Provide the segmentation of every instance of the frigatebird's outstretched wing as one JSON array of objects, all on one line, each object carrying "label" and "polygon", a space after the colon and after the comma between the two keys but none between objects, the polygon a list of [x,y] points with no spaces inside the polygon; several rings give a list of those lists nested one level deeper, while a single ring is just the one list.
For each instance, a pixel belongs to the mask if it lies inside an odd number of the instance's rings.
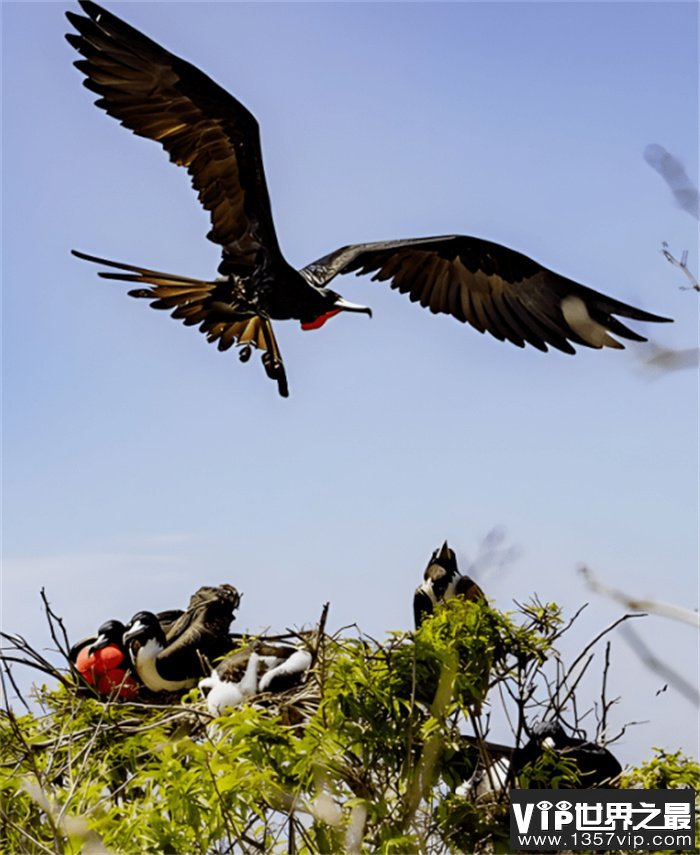
[{"label": "frigatebird's outstretched wing", "polygon": [[488,332],[501,341],[507,340],[521,348],[527,343],[544,352],[549,345],[568,353],[576,352],[570,342],[591,347],[624,347],[609,334],[636,341],[646,340],[612,316],[616,315],[640,321],[663,322],[671,320],[632,307],[555,273],[519,252],[482,239],[458,235],[357,244],[343,247],[306,266],[301,272],[308,282],[322,287],[338,274],[354,272],[358,275],[373,273],[373,280],[388,281],[391,286],[432,312],[449,314],[482,332]]},{"label": "frigatebird's outstretched wing", "polygon": [[222,274],[241,272],[255,266],[257,253],[262,248],[273,263],[283,262],[275,232],[263,167],[258,124],[253,115],[234,97],[194,66],[172,54],[115,16],[89,0],[79,0],[87,17],[70,12],[66,15],[78,32],[66,35],[67,40],[85,58],[74,63],[85,76],[84,85],[101,97],[95,103],[136,134],[159,142],[177,165],[186,167],[203,206],[210,213],[212,228],[208,237],[223,248]]},{"label": "frigatebird's outstretched wing", "polygon": [[527,343],[545,352],[549,346],[573,354],[572,343],[594,347],[623,347],[613,336],[639,341],[646,340],[613,316],[656,322],[668,320],[637,309],[556,274],[522,254],[482,239],[455,235],[353,245],[335,251],[296,273],[283,258],[275,233],[263,167],[258,122],[240,102],[194,66],[172,54],[90,0],[78,0],[85,14],[66,13],[77,32],[66,37],[83,58],[74,64],[85,76],[84,85],[100,96],[95,103],[135,133],[160,143],[177,165],[185,166],[213,225],[208,237],[222,247],[223,257],[219,270],[225,278],[210,282],[172,275],[76,253],[80,257],[120,270],[101,274],[107,278],[147,285],[129,292],[199,329],[223,351],[237,344],[244,362],[254,346],[262,351],[266,373],[277,382],[281,396],[289,394],[284,369],[270,321],[294,318],[311,330],[339,311],[370,312],[367,307],[354,306],[323,286],[340,273],[370,273],[436,313],[445,313],[521,348]]}]

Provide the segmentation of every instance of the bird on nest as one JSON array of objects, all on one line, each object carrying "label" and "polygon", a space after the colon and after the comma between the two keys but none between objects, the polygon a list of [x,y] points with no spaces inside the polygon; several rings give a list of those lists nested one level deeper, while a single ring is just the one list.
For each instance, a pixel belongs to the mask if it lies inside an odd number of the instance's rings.
[{"label": "bird on nest", "polygon": [[125,628],[121,620],[111,619],[100,625],[97,635],[84,639],[72,646],[69,652],[69,659],[72,667],[83,680],[99,694],[127,699],[132,699],[138,694],[139,684],[132,673],[130,660],[122,640]]},{"label": "bird on nest", "polygon": [[240,603],[240,594],[233,586],[226,584],[217,587],[203,586],[191,597],[187,608],[165,633],[155,615],[147,611],[138,612],[124,629],[123,642],[129,653],[133,667],[142,683],[153,692],[175,692],[194,687],[200,678],[210,673],[212,662],[228,653],[233,643],[228,630]]},{"label": "bird on nest", "polygon": [[[75,643],[69,651],[69,659],[71,666],[83,680],[100,695],[114,696],[124,699],[133,699],[138,694],[140,685],[131,666],[129,654],[123,642],[125,627],[121,620],[111,619],[99,625],[97,636],[90,636]],[[183,614],[182,610],[169,610],[158,613],[155,618],[166,633],[170,626]]]},{"label": "bird on nest", "polygon": [[99,273],[102,277],[136,284],[130,296],[149,300],[152,307],[166,310],[186,325],[194,325],[222,351],[237,345],[241,361],[248,361],[254,348],[260,350],[266,374],[277,382],[280,395],[288,396],[286,372],[272,326],[274,320],[297,320],[305,330],[317,329],[339,312],[371,313],[371,308],[351,303],[327,286],[338,275],[354,272],[385,283],[436,314],[446,314],[502,341],[547,351],[549,347],[575,354],[574,346],[623,348],[614,336],[635,341],[647,340],[613,316],[645,322],[663,322],[669,319],[638,309],[562,276],[523,254],[483,238],[455,234],[354,244],[341,247],[297,270],[286,261],[278,244],[264,172],[258,122],[244,105],[195,66],[173,54],[91,0],[79,0],[85,14],[65,13],[77,32],[66,34],[67,40],[83,57],[74,64],[85,76],[84,85],[99,96],[95,104],[136,134],[159,142],[174,163],[187,169],[202,206],[210,213],[211,229],[207,236],[223,250],[216,280],[205,280],[159,272],[74,251],[77,257],[120,271]]},{"label": "bird on nest", "polygon": [[[575,766],[581,781],[574,784],[561,781],[557,786],[564,789],[609,786],[620,774],[622,770],[621,764],[609,749],[584,737],[569,735],[559,721],[550,720],[536,723],[530,729],[530,739],[524,746],[515,750],[512,757],[513,775],[518,778],[527,765],[534,764],[547,752],[551,752],[555,757],[571,761]],[[529,788],[549,788],[549,782],[539,782],[533,781],[529,783]]]},{"label": "bird on nest", "polygon": [[312,654],[303,646],[264,642],[254,642],[227,657],[204,679],[199,682],[200,691],[206,698],[209,711],[213,716],[219,716],[228,708],[236,707],[257,694],[268,692],[275,693],[284,691],[297,685],[302,681],[312,662]]}]

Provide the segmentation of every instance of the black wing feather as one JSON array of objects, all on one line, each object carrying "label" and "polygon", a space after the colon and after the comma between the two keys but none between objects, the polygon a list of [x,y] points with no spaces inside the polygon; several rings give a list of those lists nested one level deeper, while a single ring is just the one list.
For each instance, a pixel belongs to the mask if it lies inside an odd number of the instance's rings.
[{"label": "black wing feather", "polygon": [[418,629],[426,618],[433,614],[433,604],[428,594],[419,587],[414,594],[414,599],[413,603],[415,628]]},{"label": "black wing feather", "polygon": [[167,629],[165,649],[158,655],[158,670],[165,679],[179,680],[209,675],[211,662],[231,651],[232,644],[229,627],[241,597],[233,586],[223,585],[218,587],[203,586],[191,597],[187,610]]},{"label": "black wing feather", "polygon": [[472,579],[468,576],[461,576],[458,580],[455,586],[455,595],[460,596],[472,601],[486,600],[485,595],[479,585]]},{"label": "black wing feather", "polygon": [[66,35],[67,40],[85,58],[74,63],[85,76],[84,86],[101,96],[96,104],[136,134],[159,142],[176,164],[186,167],[202,204],[210,213],[212,228],[208,237],[223,247],[225,255],[219,270],[224,274],[254,267],[259,249],[264,248],[273,261],[284,263],[276,237],[263,167],[258,124],[253,115],[234,97],[194,66],[169,52],[131,26],[90,0],[81,0],[80,4],[87,17],[67,11],[67,18],[79,33]]},{"label": "black wing feather", "polygon": [[647,340],[611,316],[616,315],[643,322],[666,322],[670,320],[641,310],[559,275],[519,252],[479,238],[456,235],[348,245],[308,265],[300,272],[312,284],[323,286],[339,274],[354,272],[358,275],[371,273],[373,280],[384,281],[434,313],[445,313],[501,340],[507,340],[521,347],[526,343],[546,351],[548,345],[567,353],[575,352],[570,342],[590,347],[622,347],[609,333],[635,341]]}]

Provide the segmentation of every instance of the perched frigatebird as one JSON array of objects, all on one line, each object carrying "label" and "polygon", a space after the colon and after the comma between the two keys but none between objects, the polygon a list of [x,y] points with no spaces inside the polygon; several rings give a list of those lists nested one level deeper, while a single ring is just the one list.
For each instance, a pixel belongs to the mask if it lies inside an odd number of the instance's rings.
[{"label": "perched frigatebird", "polygon": [[69,653],[70,663],[80,676],[101,695],[114,696],[130,699],[138,695],[139,685],[131,671],[129,657],[122,640],[125,627],[119,620],[111,619],[100,625],[97,635],[80,641],[72,646]]},{"label": "perched frigatebird", "polygon": [[621,323],[614,315],[650,323],[670,320],[625,304],[555,273],[521,253],[480,238],[455,235],[355,244],[342,247],[297,271],[284,259],[276,236],[263,167],[258,121],[238,100],[194,66],[171,53],[91,0],[78,0],[86,16],[66,12],[77,32],[65,36],[83,58],[74,64],[85,76],[84,85],[100,96],[95,103],[136,134],[159,142],[175,164],[185,167],[213,226],[207,237],[223,248],[218,278],[212,281],[167,274],[74,251],[77,256],[121,271],[100,273],[101,277],[145,285],[128,292],[133,297],[149,299],[153,308],[171,310],[171,316],[198,328],[223,351],[237,344],[242,362],[248,360],[254,347],[260,350],[267,375],[276,380],[281,396],[289,395],[285,371],[270,321],[296,319],[304,329],[316,329],[341,310],[371,314],[370,308],[350,303],[326,286],[336,275],[355,272],[383,281],[434,313],[445,313],[503,341],[547,351],[549,346],[574,354],[572,343],[595,348],[623,348],[613,335],[636,341],[647,340]]},{"label": "perched frigatebird", "polygon": [[[552,720],[535,723],[531,728],[529,742],[513,752],[512,761],[513,776],[517,779],[526,767],[534,764],[547,752],[551,752],[555,757],[568,760],[574,765],[578,780],[573,783],[560,775],[556,786],[562,789],[581,788],[610,787],[622,771],[621,765],[615,756],[604,746],[586,739],[569,735],[558,721]],[[551,788],[551,781],[530,780],[527,787],[545,789]]]},{"label": "perched frigatebird", "polygon": [[[568,735],[559,721],[536,722],[531,728],[526,725],[526,732],[529,736],[527,743],[517,748],[477,739],[464,735],[460,737],[461,748],[449,759],[449,768],[458,778],[466,772],[470,775],[455,789],[456,794],[472,800],[489,793],[501,794],[510,787],[526,786],[519,778],[526,769],[538,766],[536,777],[528,777],[527,787],[541,789],[557,789],[614,787],[623,768],[611,751],[602,745],[581,738]],[[564,774],[557,761],[564,759],[570,762],[571,775]],[[549,753],[554,761],[553,766],[540,766],[540,761]]]},{"label": "perched frigatebird", "polygon": [[[82,678],[100,694],[107,695],[116,695],[123,698],[133,698],[138,694],[139,684],[135,678],[137,676],[131,666],[129,654],[123,642],[125,627],[121,621],[111,618],[100,625],[97,636],[84,638],[72,645],[69,652],[69,659],[73,668]],[[182,610],[176,609],[159,612],[155,617],[163,632],[165,633],[184,615]]]},{"label": "perched frigatebird", "polygon": [[485,595],[476,582],[467,575],[464,575],[459,571],[455,554],[445,541],[442,546],[433,552],[425,570],[422,584],[414,592],[414,619],[416,630],[420,627],[424,620],[432,614],[435,606],[444,603],[456,595],[472,601],[485,601]]},{"label": "perched frigatebird", "polygon": [[211,673],[211,663],[230,651],[232,644],[229,627],[240,602],[240,594],[233,586],[225,584],[217,587],[203,586],[191,597],[187,608],[179,619],[172,624],[166,633],[155,615],[143,610],[132,617],[124,632],[123,641],[137,675],[147,688],[156,692],[174,692],[195,686],[199,679]]}]

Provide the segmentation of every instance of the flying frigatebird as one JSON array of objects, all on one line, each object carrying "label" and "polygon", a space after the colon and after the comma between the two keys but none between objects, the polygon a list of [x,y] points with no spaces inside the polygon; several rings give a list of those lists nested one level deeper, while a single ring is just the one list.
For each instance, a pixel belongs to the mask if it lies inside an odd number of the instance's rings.
[{"label": "flying frigatebird", "polygon": [[372,313],[369,308],[351,303],[325,286],[340,273],[371,274],[434,313],[445,313],[503,341],[547,351],[549,346],[574,354],[572,343],[595,348],[624,346],[612,336],[638,341],[647,340],[612,316],[657,323],[669,320],[625,304],[555,273],[521,253],[481,238],[456,235],[355,244],[340,248],[296,271],[284,258],[276,236],[263,167],[258,122],[245,106],[193,65],[171,53],[91,0],[78,0],[85,14],[65,13],[77,32],[65,36],[83,58],[74,64],[85,76],[84,85],[101,97],[94,103],[136,134],[159,142],[175,164],[185,167],[213,226],[207,238],[223,247],[218,279],[210,281],[168,274],[75,252],[75,256],[122,271],[99,273],[102,277],[139,284],[129,295],[150,300],[153,308],[171,310],[171,316],[198,328],[223,351],[237,344],[242,362],[248,360],[254,348],[260,350],[266,373],[277,382],[281,396],[289,395],[285,371],[270,321],[296,319],[304,329],[317,329],[339,311]]}]

